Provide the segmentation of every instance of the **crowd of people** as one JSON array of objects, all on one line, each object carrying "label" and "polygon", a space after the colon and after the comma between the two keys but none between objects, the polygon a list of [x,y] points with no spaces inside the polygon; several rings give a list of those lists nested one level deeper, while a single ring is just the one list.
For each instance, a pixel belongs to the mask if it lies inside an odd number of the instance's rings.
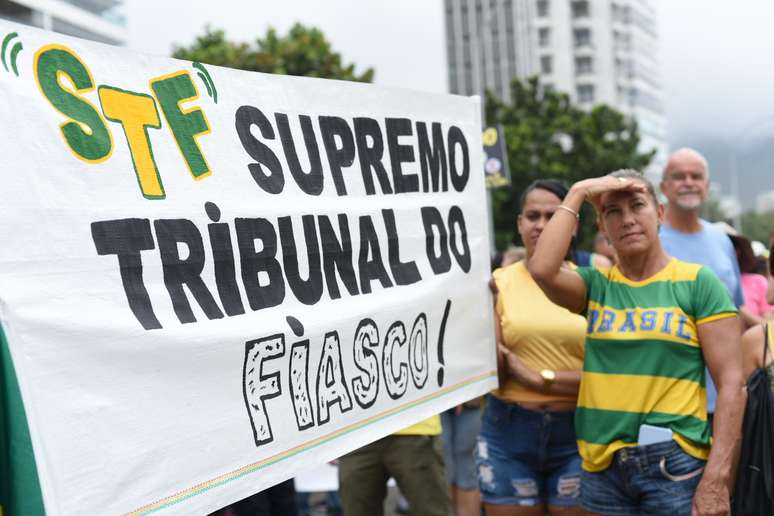
[{"label": "crowd of people", "polygon": [[[774,393],[774,363],[770,346],[774,335],[766,322],[774,317],[774,288],[765,248],[756,253],[750,241],[730,227],[701,220],[700,211],[709,189],[709,167],[704,157],[692,149],[679,149],[668,158],[659,187],[666,203],[662,204],[654,186],[639,172],[624,169],[569,186],[550,178],[535,181],[523,192],[515,222],[523,247],[506,251],[495,266],[490,285],[494,296],[499,389],[346,455],[339,460],[340,508],[345,516],[381,516],[388,478],[394,478],[413,516],[530,516],[579,514],[701,516],[730,514],[735,481],[750,472],[737,470],[747,396],[746,381],[755,370],[764,369]],[[583,202],[590,202],[596,209],[598,232],[592,252],[577,251],[574,242]]]}]

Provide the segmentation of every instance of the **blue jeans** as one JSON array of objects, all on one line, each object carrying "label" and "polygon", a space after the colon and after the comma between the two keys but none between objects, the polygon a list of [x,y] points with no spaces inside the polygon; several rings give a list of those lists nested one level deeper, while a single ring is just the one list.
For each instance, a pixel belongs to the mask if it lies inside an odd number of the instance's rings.
[{"label": "blue jeans", "polygon": [[527,410],[517,405],[504,402],[489,394],[479,437],[476,460],[479,476],[479,485],[483,502],[487,504],[533,506],[546,504],[561,507],[572,507],[580,504],[580,494],[581,460],[578,453],[573,422],[574,412],[555,412]]},{"label": "blue jeans", "polygon": [[637,515],[660,516],[690,516],[692,500],[706,462],[688,455],[673,440],[644,446],[630,447],[619,450],[614,456],[613,461],[607,469],[597,473],[583,472],[581,495],[583,508],[595,513],[613,516],[633,516]]},{"label": "blue jeans", "polygon": [[447,479],[448,483],[461,489],[470,490],[478,489],[478,482],[474,458],[474,451],[478,434],[481,426],[481,414],[478,407],[464,407],[460,413],[456,414],[453,408],[441,413],[444,447],[444,460],[446,465]]}]

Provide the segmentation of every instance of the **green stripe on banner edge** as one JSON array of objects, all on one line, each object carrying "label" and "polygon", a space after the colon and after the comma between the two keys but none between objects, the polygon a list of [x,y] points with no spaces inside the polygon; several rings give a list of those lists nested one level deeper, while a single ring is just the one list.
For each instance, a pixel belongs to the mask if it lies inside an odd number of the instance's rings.
[{"label": "green stripe on banner edge", "polygon": [[169,496],[161,500],[151,503],[127,513],[129,515],[147,515],[168,508],[188,499],[254,472],[303,452],[317,447],[337,438],[342,437],[362,428],[420,405],[465,387],[497,376],[497,371],[490,371],[448,387],[408,403],[385,411],[372,417],[344,428],[258,462],[243,467]]},{"label": "green stripe on banner edge", "polygon": [[0,515],[5,516],[28,516],[45,515],[45,513],[28,425],[19,387],[6,337],[1,324],[0,326],[0,403],[0,452],[2,459],[0,466]]}]

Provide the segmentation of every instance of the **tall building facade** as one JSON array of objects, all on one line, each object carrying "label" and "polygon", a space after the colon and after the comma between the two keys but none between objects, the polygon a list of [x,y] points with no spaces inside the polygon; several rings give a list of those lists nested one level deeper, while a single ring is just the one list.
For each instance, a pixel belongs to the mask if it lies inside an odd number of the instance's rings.
[{"label": "tall building facade", "polygon": [[0,0],[0,18],[90,40],[122,46],[128,38],[122,0]]},{"label": "tall building facade", "polygon": [[650,0],[445,0],[445,11],[449,90],[453,93],[468,95],[481,94],[488,89],[503,100],[509,100],[509,83],[513,77],[524,78],[537,75],[544,87],[566,92],[582,107],[588,108],[604,102],[638,121],[642,150],[656,150],[657,154],[646,173],[654,179],[658,176],[667,156],[666,129],[659,72],[656,12]]}]

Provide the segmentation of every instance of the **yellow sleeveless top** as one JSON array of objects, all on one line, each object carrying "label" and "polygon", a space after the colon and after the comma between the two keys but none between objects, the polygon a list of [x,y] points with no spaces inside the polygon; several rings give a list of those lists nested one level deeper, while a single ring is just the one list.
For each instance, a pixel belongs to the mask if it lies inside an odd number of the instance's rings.
[{"label": "yellow sleeveless top", "polygon": [[[582,370],[586,326],[586,319],[552,303],[532,278],[527,269],[524,260],[503,268],[498,269],[492,274],[498,289],[496,310],[500,317],[503,343],[510,350],[530,368],[536,371],[545,369],[558,370]],[[533,402],[576,401],[576,396],[549,394],[533,391],[510,378],[499,389],[492,391],[494,395],[506,402]]]}]

